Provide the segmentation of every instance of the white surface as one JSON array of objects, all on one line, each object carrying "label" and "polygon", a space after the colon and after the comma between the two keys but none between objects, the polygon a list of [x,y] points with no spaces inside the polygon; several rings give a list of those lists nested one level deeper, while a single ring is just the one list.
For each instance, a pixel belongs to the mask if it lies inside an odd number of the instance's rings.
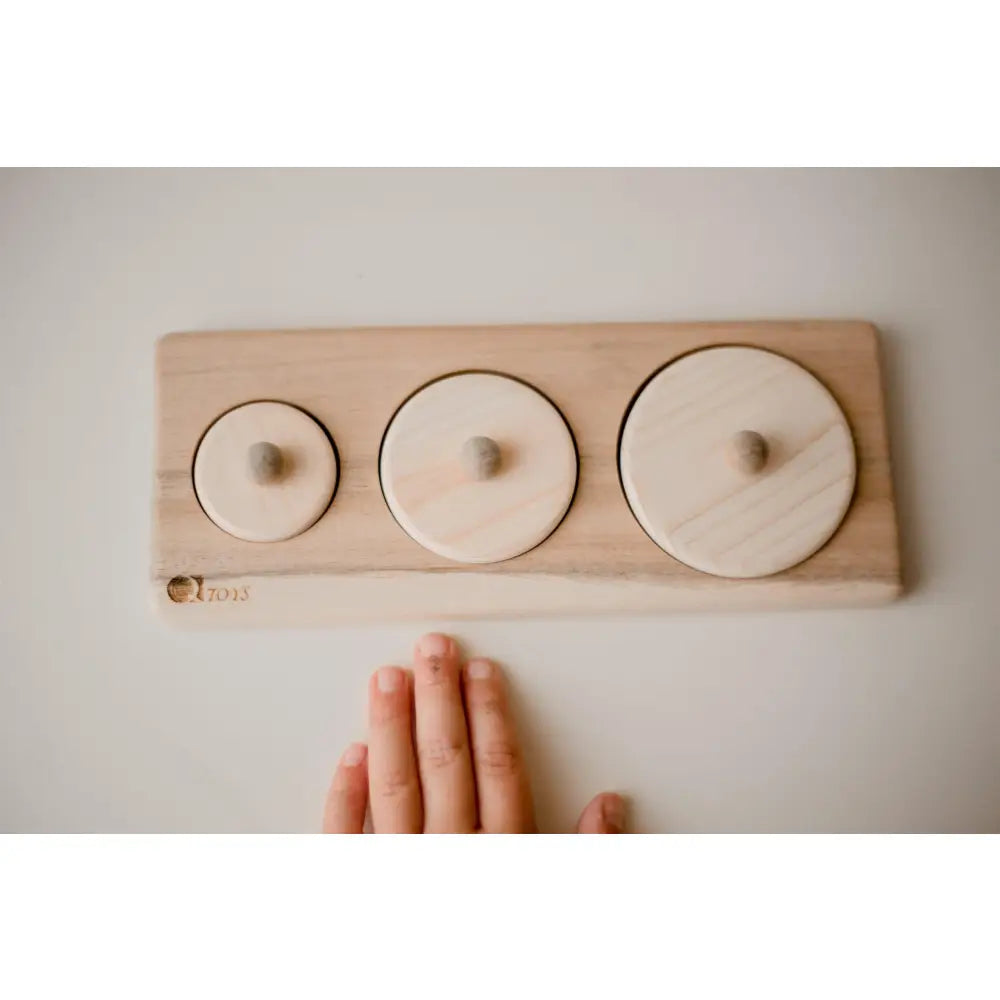
[{"label": "white surface", "polygon": [[[387,428],[380,455],[380,481],[387,504],[402,528],[421,545],[448,559],[471,564],[498,562],[520,555],[544,541],[561,522],[573,498],[577,477],[577,458],[573,440],[562,414],[542,393],[518,380],[496,374],[477,372],[444,377],[420,390],[403,404]],[[479,480],[471,478],[463,465],[462,448],[471,435],[482,435],[498,443],[502,462],[495,476]]]},{"label": "white surface", "polygon": [[173,632],[157,624],[146,606],[154,337],[173,329],[410,323],[860,317],[882,327],[908,597],[884,610],[681,616],[652,620],[472,624],[455,630],[470,650],[501,659],[512,679],[530,754],[542,828],[567,829],[592,792],[617,788],[632,795],[640,828],[661,830],[1000,830],[1000,655],[997,650],[1000,381],[1000,174],[980,172],[150,172],[0,173],[0,441],[5,459],[0,514],[0,827],[6,830],[305,830],[317,828],[327,776],[344,743],[361,735],[366,674],[374,667],[405,658],[415,631],[409,628],[242,634]]},{"label": "white surface", "polygon": [[[769,351],[744,347],[722,347],[693,352],[667,366],[642,389],[624,423],[620,447],[621,481],[633,513],[649,536],[669,554],[701,571],[732,578],[763,577],[793,567],[822,547],[840,525],[854,491],[856,464],[851,433],[841,409],[825,386],[800,365]],[[767,446],[766,462],[761,469],[749,475],[734,463],[731,452],[734,437],[742,430],[761,434]]]},{"label": "white surface", "polygon": [[[193,482],[200,504],[214,523],[230,534],[247,541],[270,543],[291,538],[310,528],[327,509],[336,487],[338,474],[337,458],[326,432],[312,416],[292,405],[271,401],[258,401],[239,406],[217,417],[198,445],[193,464]],[[254,479],[250,466],[249,451],[261,441],[277,446],[283,456],[284,473],[278,481],[261,483]]]}]

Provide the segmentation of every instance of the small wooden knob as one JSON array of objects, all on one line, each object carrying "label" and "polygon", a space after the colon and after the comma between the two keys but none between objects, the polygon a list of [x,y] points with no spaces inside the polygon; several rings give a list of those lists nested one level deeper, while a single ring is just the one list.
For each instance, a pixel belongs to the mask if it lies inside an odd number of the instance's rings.
[{"label": "small wooden knob", "polygon": [[498,471],[502,460],[499,446],[493,439],[483,436],[475,436],[466,440],[462,446],[460,458],[463,469],[470,480],[482,481],[494,477]]},{"label": "small wooden knob", "polygon": [[256,483],[262,485],[273,483],[280,479],[284,471],[284,458],[280,449],[275,444],[268,442],[256,442],[249,447],[248,454],[248,466],[251,479]]},{"label": "small wooden knob", "polygon": [[765,438],[755,431],[741,430],[732,437],[728,446],[728,457],[734,468],[743,473],[750,475],[759,473],[765,466],[768,456],[768,447]]}]

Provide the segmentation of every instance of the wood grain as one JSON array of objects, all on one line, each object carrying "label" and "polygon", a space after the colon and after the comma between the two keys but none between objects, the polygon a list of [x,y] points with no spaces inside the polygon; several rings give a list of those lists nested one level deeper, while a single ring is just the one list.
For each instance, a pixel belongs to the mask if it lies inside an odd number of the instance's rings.
[{"label": "wood grain", "polygon": [[[780,322],[370,329],[171,334],[161,339],[157,349],[157,434],[153,524],[152,594],[155,604],[175,623],[185,625],[279,626],[379,620],[643,612],[698,609],[868,604],[891,600],[900,589],[895,520],[875,329],[863,321]],[[857,483],[851,507],[834,537],[810,559],[773,577],[728,581],[701,573],[668,556],[648,538],[628,508],[619,482],[617,452],[621,424],[638,389],[665,364],[700,347],[743,344],[779,352],[814,373],[833,394],[851,425],[857,456]],[[560,409],[573,433],[580,458],[576,498],[558,529],[541,545],[514,559],[469,569],[424,549],[401,529],[384,503],[378,473],[380,445],[392,414],[417,388],[445,374],[473,370],[502,372],[534,385]],[[247,401],[280,399],[301,407],[321,422],[336,443],[341,468],[337,494],[329,510],[310,529],[283,543],[262,544],[237,540],[216,527],[199,507],[190,479],[195,447],[207,427],[223,412]],[[178,577],[172,592],[191,599],[171,600],[167,584]]]}]

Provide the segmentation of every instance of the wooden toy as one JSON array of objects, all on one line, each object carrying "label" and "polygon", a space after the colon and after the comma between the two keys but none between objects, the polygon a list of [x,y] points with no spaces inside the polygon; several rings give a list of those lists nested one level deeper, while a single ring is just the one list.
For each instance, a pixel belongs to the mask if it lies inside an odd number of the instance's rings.
[{"label": "wooden toy", "polygon": [[195,626],[286,626],[381,620],[646,613],[678,610],[860,605],[890,601],[900,590],[895,519],[875,328],[861,321],[779,322],[368,329],[170,334],[158,343],[152,590],[155,603],[172,623]]}]

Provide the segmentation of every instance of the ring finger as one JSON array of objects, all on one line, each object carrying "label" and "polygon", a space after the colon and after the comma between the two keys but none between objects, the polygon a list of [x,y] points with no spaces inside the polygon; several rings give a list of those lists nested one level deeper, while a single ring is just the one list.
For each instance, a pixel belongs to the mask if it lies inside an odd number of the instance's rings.
[{"label": "ring finger", "polygon": [[478,796],[479,821],[483,831],[489,833],[510,833],[531,832],[535,829],[530,788],[509,705],[505,686],[498,667],[490,660],[477,658],[469,661],[464,674],[464,687]]}]

